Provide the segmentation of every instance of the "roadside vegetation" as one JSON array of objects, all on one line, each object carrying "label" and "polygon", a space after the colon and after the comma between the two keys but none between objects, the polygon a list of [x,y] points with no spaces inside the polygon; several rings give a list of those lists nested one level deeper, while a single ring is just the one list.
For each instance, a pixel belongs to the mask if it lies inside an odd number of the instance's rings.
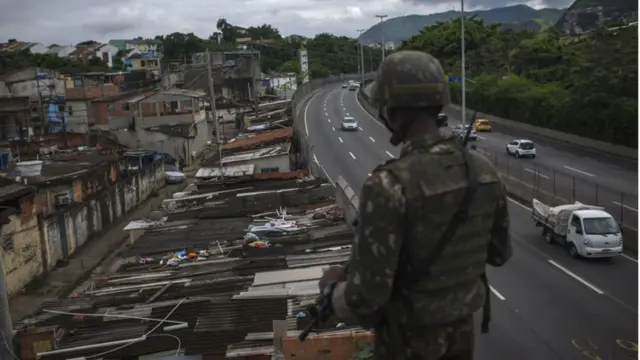
[{"label": "roadside vegetation", "polygon": [[[630,147],[638,147],[638,66],[637,47],[638,27],[599,29],[587,35],[569,38],[565,37],[552,28],[540,34],[524,31],[501,30],[498,24],[487,25],[478,19],[468,19],[465,23],[467,77],[467,106],[479,111],[537,126],[548,128]],[[460,73],[460,19],[427,27],[419,34],[403,42],[400,48],[426,51],[440,59],[447,72],[456,75]],[[459,84],[453,83],[452,90],[453,99],[459,104],[461,92]]]}]

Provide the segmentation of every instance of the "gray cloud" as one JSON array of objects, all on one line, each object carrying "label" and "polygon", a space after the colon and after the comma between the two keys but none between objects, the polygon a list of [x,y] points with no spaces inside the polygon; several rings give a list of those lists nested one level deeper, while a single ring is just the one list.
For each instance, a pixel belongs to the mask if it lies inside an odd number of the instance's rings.
[{"label": "gray cloud", "polygon": [[[409,14],[424,14],[459,9],[458,0],[238,0],[112,0],[105,2],[98,0],[59,0],[52,2],[37,0],[0,0],[0,33],[5,39],[14,38],[25,41],[37,41],[46,44],[55,43],[70,44],[89,39],[104,41],[115,38],[151,37],[172,32],[193,32],[202,37],[207,37],[216,30],[215,23],[219,17],[224,17],[231,23],[241,26],[249,26],[267,23],[279,28],[283,35],[294,34],[310,36],[322,32],[330,32],[338,35],[357,36],[356,29],[368,28],[377,22],[375,14],[387,14],[391,17]],[[467,0],[470,7],[490,8],[507,4],[509,0]],[[541,8],[552,2],[558,7],[566,4],[551,0],[530,0],[527,4]]]}]

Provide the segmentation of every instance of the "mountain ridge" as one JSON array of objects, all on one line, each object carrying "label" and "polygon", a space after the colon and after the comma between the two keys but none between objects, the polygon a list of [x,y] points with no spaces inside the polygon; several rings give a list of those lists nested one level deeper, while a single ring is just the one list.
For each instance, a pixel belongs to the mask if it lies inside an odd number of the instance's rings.
[{"label": "mountain ridge", "polygon": [[[540,31],[557,23],[567,9],[566,8],[558,9],[550,8],[534,9],[526,5],[514,5],[495,9],[464,12],[467,17],[475,16],[482,19],[487,23],[502,23],[504,28],[517,30],[524,29],[535,31]],[[392,18],[374,25],[361,34],[357,39],[366,44],[379,43],[384,29],[385,42],[399,43],[420,32],[424,27],[441,22],[445,22],[461,16],[461,12],[452,10],[445,12],[425,15],[414,14]]]}]

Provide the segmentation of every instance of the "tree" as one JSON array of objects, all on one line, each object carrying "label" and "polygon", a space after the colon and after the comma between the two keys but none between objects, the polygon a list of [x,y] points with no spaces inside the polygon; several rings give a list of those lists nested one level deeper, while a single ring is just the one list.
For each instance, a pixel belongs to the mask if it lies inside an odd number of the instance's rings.
[{"label": "tree", "polygon": [[[637,47],[628,44],[637,44],[638,36],[636,26],[612,31],[602,28],[587,36],[562,38],[557,30],[551,29],[539,34],[523,31],[500,30],[499,24],[487,25],[480,20],[471,18],[465,21],[465,36],[467,52],[467,76],[474,80],[467,83],[467,104],[474,109],[510,119],[618,144],[637,147],[638,112],[637,107]],[[448,73],[459,74],[460,34],[460,19],[426,27],[418,34],[402,43],[401,48],[426,51],[438,58]],[[461,90],[458,84],[452,83],[452,98],[459,102]]]}]

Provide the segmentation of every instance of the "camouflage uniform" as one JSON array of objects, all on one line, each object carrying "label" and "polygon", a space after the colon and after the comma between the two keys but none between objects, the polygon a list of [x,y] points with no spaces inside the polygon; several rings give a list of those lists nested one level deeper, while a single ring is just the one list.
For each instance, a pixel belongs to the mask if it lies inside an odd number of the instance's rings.
[{"label": "camouflage uniform", "polygon": [[[375,322],[375,359],[472,359],[474,341],[473,314],[484,305],[487,291],[482,279],[487,262],[500,267],[511,257],[512,249],[508,234],[508,219],[505,189],[495,169],[487,159],[475,152],[469,153],[478,181],[476,195],[469,209],[469,216],[431,267],[429,276],[419,274],[420,281],[410,289],[403,287],[403,280],[413,276],[451,220],[459,206],[468,184],[465,159],[455,136],[441,132],[405,142],[400,157],[379,166],[365,182],[360,195],[360,219],[346,281],[336,286],[332,300],[335,313],[340,318],[355,318],[365,324]],[[445,105],[449,103],[448,84],[439,62],[428,54],[416,52],[398,52],[386,58],[379,70],[372,97],[381,106],[398,106],[409,107]]]}]

